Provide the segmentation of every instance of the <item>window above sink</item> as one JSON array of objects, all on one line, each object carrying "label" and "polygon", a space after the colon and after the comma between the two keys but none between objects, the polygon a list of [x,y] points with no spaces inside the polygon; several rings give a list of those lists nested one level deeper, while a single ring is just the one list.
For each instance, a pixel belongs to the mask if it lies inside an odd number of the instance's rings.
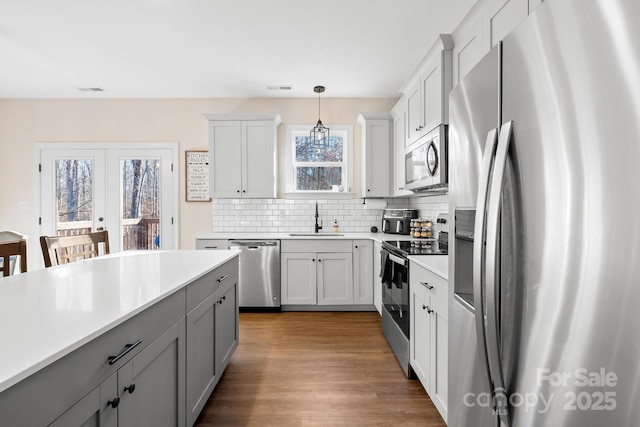
[{"label": "window above sink", "polygon": [[286,152],[287,178],[285,198],[292,199],[353,199],[352,187],[353,127],[330,125],[331,133],[329,140],[321,146],[317,146],[310,137],[309,132],[311,125],[291,125],[286,127]]}]

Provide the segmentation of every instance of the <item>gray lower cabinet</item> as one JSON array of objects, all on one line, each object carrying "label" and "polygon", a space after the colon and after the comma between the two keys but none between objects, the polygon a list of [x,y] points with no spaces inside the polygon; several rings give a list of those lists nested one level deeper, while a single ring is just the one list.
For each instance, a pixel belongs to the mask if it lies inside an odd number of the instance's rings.
[{"label": "gray lower cabinet", "polygon": [[102,427],[129,426],[185,426],[184,397],[184,381],[179,380],[184,377],[185,358],[184,343],[184,321],[181,320],[173,326],[77,403],[50,425],[51,427],[88,426]]},{"label": "gray lower cabinet", "polygon": [[[239,320],[237,291],[238,279],[238,258],[235,257],[222,265],[62,358],[0,393],[0,426],[26,425],[60,427],[81,426],[85,427],[192,426],[238,345]],[[116,362],[112,360],[115,355],[119,356]]]},{"label": "gray lower cabinet", "polygon": [[169,427],[185,425],[185,345],[184,320],[182,319],[147,347],[129,362],[117,371],[119,401],[118,409],[118,426],[140,426]]},{"label": "gray lower cabinet", "polygon": [[70,426],[97,427],[114,427],[118,426],[117,409],[112,407],[114,405],[119,406],[119,399],[117,396],[117,374],[114,373],[105,381],[93,390],[49,426],[52,427],[66,427]]},{"label": "gray lower cabinet", "polygon": [[[186,314],[187,352],[187,388],[186,392],[187,412],[187,426],[193,425],[216,385],[229,362],[238,344],[239,332],[239,320],[237,299],[238,280],[237,269],[228,271],[224,267],[213,274],[205,276],[201,281],[209,281],[219,284],[218,288],[202,302]],[[196,283],[194,289],[207,285],[202,283]]]}]

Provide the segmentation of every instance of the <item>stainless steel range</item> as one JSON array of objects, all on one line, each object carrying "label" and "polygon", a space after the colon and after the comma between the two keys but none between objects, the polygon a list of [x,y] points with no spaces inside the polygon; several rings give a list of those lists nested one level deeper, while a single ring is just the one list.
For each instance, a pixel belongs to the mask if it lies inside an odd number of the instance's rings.
[{"label": "stainless steel range", "polygon": [[[382,279],[382,324],[384,334],[397,359],[408,378],[415,378],[415,374],[410,366],[410,351],[409,272],[409,255],[429,255],[440,256],[448,254],[448,232],[440,231],[437,239],[420,239],[383,241],[381,254],[382,258],[382,266],[380,275]],[[442,227],[446,228],[446,213],[437,221]]]}]

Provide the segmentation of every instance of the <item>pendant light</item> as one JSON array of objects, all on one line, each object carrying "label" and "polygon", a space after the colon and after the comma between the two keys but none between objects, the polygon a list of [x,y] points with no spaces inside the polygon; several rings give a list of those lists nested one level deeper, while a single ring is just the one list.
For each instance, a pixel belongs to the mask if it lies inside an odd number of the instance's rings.
[{"label": "pendant light", "polygon": [[325,86],[314,86],[314,92],[318,94],[318,120],[316,124],[310,132],[310,137],[313,143],[318,147],[318,151],[328,142],[329,136],[329,128],[325,127],[322,122],[320,118],[320,94],[325,91]]}]

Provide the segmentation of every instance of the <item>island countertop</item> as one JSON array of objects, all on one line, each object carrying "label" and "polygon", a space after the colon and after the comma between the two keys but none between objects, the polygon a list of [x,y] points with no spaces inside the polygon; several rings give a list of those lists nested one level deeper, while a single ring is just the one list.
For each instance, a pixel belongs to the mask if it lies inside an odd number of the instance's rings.
[{"label": "island countertop", "polygon": [[175,251],[134,251],[108,255],[74,263],[30,272],[0,279],[0,340],[3,344],[0,354],[0,392],[5,390],[139,313],[238,255],[238,250],[211,251],[179,250]]}]

